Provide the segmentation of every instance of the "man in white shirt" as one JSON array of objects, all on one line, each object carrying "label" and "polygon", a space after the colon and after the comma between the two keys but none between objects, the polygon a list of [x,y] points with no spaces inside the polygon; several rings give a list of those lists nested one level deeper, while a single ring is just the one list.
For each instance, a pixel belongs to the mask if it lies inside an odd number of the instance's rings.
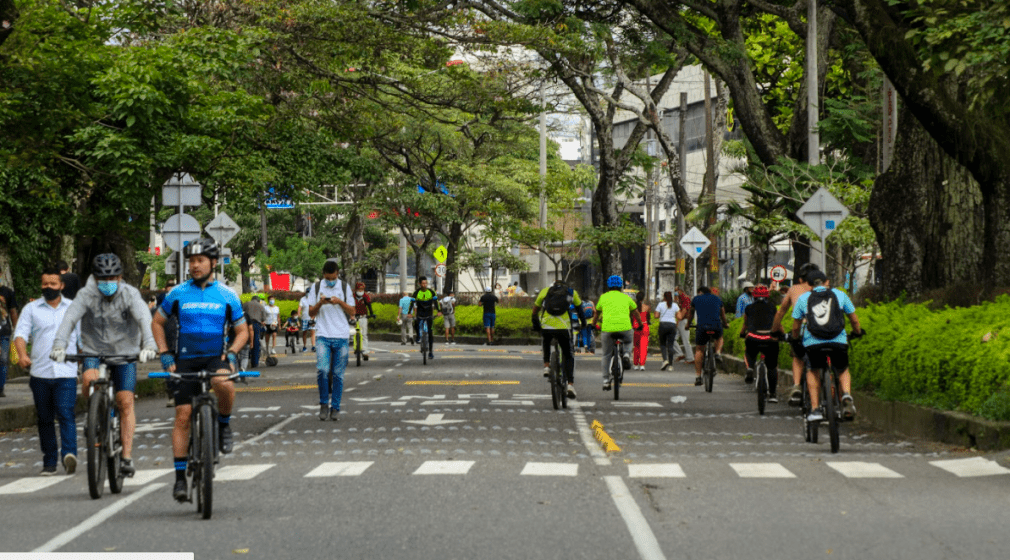
[{"label": "man in white shirt", "polygon": [[343,379],[348,360],[350,329],[348,318],[355,316],[354,295],[349,285],[338,278],[338,263],[332,259],[325,262],[323,269],[323,279],[310,289],[307,295],[309,299],[309,314],[316,322],[317,383],[319,388],[320,404],[319,419],[338,421],[343,388]]},{"label": "man in white shirt", "polygon": [[[39,476],[50,476],[56,474],[58,459],[61,455],[67,474],[73,474],[77,464],[77,443],[75,413],[77,386],[77,365],[53,362],[49,357],[57,330],[72,301],[61,296],[63,285],[58,268],[48,266],[41,275],[41,289],[43,297],[25,305],[20,314],[14,337],[21,368],[30,368],[29,385],[32,391],[36,410],[40,444],[43,454],[43,468]],[[80,326],[76,326],[68,338],[68,348],[77,349]],[[54,422],[59,419],[61,448],[59,455]],[[30,356],[26,347],[29,342],[33,345]]]}]

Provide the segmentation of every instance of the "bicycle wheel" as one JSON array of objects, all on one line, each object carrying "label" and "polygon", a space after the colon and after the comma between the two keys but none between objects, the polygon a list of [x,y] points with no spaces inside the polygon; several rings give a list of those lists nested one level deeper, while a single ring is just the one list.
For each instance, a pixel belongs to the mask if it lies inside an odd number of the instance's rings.
[{"label": "bicycle wheel", "polygon": [[189,446],[187,470],[187,475],[192,478],[189,488],[191,493],[196,493],[197,512],[201,514],[203,509],[202,494],[198,491],[202,480],[201,458],[202,440],[203,435],[202,430],[202,423],[199,412],[199,407],[194,405],[191,417]]},{"label": "bicycle wheel", "polygon": [[833,380],[834,376],[830,368],[825,368],[822,372],[822,397],[824,404],[826,418],[828,423],[831,452],[838,453],[840,445],[839,436],[839,419],[837,414],[839,409],[837,398]]},{"label": "bicycle wheel", "polygon": [[561,402],[560,385],[558,379],[560,376],[559,361],[557,349],[555,348],[551,354],[550,361],[549,380],[551,387],[552,406],[556,410],[560,409]]},{"label": "bicycle wheel", "polygon": [[556,376],[562,409],[567,409],[568,402],[567,389],[567,381],[564,374],[564,370],[563,359],[560,354],[560,350],[557,350],[558,358],[556,372],[557,372]]},{"label": "bicycle wheel", "polygon": [[102,386],[95,388],[89,400],[89,408],[86,429],[87,451],[87,465],[89,494],[94,499],[100,498],[104,490],[105,476],[104,470],[107,463],[107,434],[109,414],[108,407],[108,397]]},{"label": "bicycle wheel", "polygon": [[361,344],[361,335],[360,331],[356,331],[355,336],[355,346],[356,366],[359,367],[361,366],[362,357]]},{"label": "bicycle wheel", "polygon": [[109,487],[112,494],[117,494],[121,493],[123,486],[124,476],[121,471],[122,442],[119,417],[117,412],[110,423],[108,439],[109,443],[109,452],[107,456],[108,473]]},{"label": "bicycle wheel", "polygon": [[621,348],[615,348],[615,354],[612,362],[613,392],[615,401],[619,400],[620,392],[620,388],[623,376],[623,367],[621,355]]},{"label": "bicycle wheel", "polygon": [[714,351],[710,345],[706,351],[704,366],[704,379],[705,391],[711,393],[713,389],[715,371],[715,367]]},{"label": "bicycle wheel", "polygon": [[757,381],[756,385],[758,400],[758,409],[760,415],[764,415],[766,407],[768,391],[767,368],[763,360],[756,363],[757,371]]},{"label": "bicycle wheel", "polygon": [[200,417],[201,431],[199,452],[200,456],[199,470],[200,474],[200,479],[197,485],[198,501],[202,508],[203,519],[209,519],[212,514],[212,484],[214,472],[214,437],[212,431],[214,427],[212,406],[205,404],[200,407],[199,413]]}]

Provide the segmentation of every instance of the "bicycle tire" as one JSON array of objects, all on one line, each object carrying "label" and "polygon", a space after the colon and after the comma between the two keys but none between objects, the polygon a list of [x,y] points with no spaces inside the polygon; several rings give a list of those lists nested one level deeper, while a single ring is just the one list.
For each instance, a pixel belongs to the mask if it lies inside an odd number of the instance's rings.
[{"label": "bicycle tire", "polygon": [[201,463],[202,435],[202,425],[199,412],[199,405],[194,404],[190,422],[190,433],[187,474],[192,479],[189,487],[191,494],[196,493],[196,508],[198,513],[202,513],[203,508],[202,495],[199,490],[202,478]]},{"label": "bicycle tire", "polygon": [[567,409],[568,405],[567,384],[563,369],[564,370],[562,358],[560,354],[560,350],[558,350],[557,372],[558,388],[562,409]]},{"label": "bicycle tire", "polygon": [[762,360],[757,363],[757,381],[756,385],[758,401],[758,410],[760,415],[764,415],[767,403],[768,391],[767,368]]},{"label": "bicycle tire", "polygon": [[[107,463],[109,486],[111,494],[118,494],[122,492],[124,480],[124,476],[121,471],[122,440],[119,422],[112,422],[109,431],[108,437],[110,453],[107,454]],[[113,450],[119,450],[115,453]]]},{"label": "bicycle tire", "polygon": [[423,365],[426,365],[428,356],[428,335],[427,326],[426,322],[422,321],[422,325],[420,337],[420,348],[422,355],[422,361]]},{"label": "bicycle tire", "polygon": [[214,459],[215,451],[214,447],[215,439],[212,432],[214,427],[212,406],[205,404],[200,407],[201,438],[199,452],[201,457],[199,466],[200,474],[200,479],[197,490],[202,507],[202,519],[210,519],[212,514],[213,494]]},{"label": "bicycle tire", "polygon": [[840,447],[839,426],[837,395],[833,381],[834,376],[829,367],[822,370],[822,387],[825,411],[825,415],[828,422],[829,434],[831,453],[838,453]]},{"label": "bicycle tire", "polygon": [[716,366],[715,364],[714,349],[711,343],[709,343],[706,349],[706,353],[704,365],[704,383],[705,391],[710,393],[713,392],[714,378]]},{"label": "bicycle tire", "polygon": [[361,366],[362,356],[361,339],[361,335],[360,330],[356,329],[355,338],[355,346],[356,366],[359,367]]},{"label": "bicycle tire", "polygon": [[551,394],[553,409],[558,410],[561,405],[560,384],[558,380],[559,375],[558,358],[557,348],[552,351],[549,364],[549,380],[551,387]]},{"label": "bicycle tire", "polygon": [[108,401],[107,393],[97,389],[90,395],[86,431],[87,453],[87,466],[89,493],[92,499],[98,499],[103,495],[105,480],[104,470],[107,464],[106,437],[106,432],[108,424]]},{"label": "bicycle tire", "polygon": [[619,348],[615,348],[615,354],[613,358],[611,374],[613,378],[612,384],[613,384],[612,388],[614,395],[614,399],[615,401],[619,400],[620,394],[620,388],[623,375],[622,369],[623,367],[620,350],[623,349]]}]

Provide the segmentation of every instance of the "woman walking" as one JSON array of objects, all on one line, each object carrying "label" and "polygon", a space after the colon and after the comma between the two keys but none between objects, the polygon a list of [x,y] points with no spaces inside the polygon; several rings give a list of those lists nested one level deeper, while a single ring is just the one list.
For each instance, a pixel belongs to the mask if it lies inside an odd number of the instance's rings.
[{"label": "woman walking", "polygon": [[659,322],[659,343],[662,355],[663,363],[661,367],[661,371],[672,369],[672,365],[675,361],[683,359],[683,352],[676,341],[680,311],[679,305],[675,302],[672,292],[666,291],[663,295],[663,299],[658,305],[655,312]]},{"label": "woman walking", "polygon": [[633,369],[644,370],[648,351],[650,329],[648,321],[651,307],[645,300],[645,291],[639,291],[636,295],[636,299],[637,309],[642,319],[642,324],[639,329],[635,329],[634,338]]}]

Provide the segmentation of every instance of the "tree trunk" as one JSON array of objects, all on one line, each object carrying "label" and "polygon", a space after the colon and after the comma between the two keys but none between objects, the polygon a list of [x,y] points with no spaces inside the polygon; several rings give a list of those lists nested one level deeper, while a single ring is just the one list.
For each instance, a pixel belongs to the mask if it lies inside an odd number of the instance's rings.
[{"label": "tree trunk", "polygon": [[[592,222],[594,227],[599,228],[614,227],[620,223],[613,194],[618,181],[618,174],[613,143],[613,130],[611,121],[610,126],[598,131],[597,139],[600,145],[600,166],[598,186],[593,193],[592,208]],[[600,261],[600,268],[604,278],[614,275],[622,275],[623,270],[620,255],[620,247],[614,244],[602,244],[596,247]]]},{"label": "tree trunk", "polygon": [[455,222],[451,224],[449,231],[449,237],[447,246],[446,275],[444,285],[445,292],[454,291],[457,280],[457,273],[453,271],[453,265],[455,264],[457,251],[463,236],[462,224]]}]

